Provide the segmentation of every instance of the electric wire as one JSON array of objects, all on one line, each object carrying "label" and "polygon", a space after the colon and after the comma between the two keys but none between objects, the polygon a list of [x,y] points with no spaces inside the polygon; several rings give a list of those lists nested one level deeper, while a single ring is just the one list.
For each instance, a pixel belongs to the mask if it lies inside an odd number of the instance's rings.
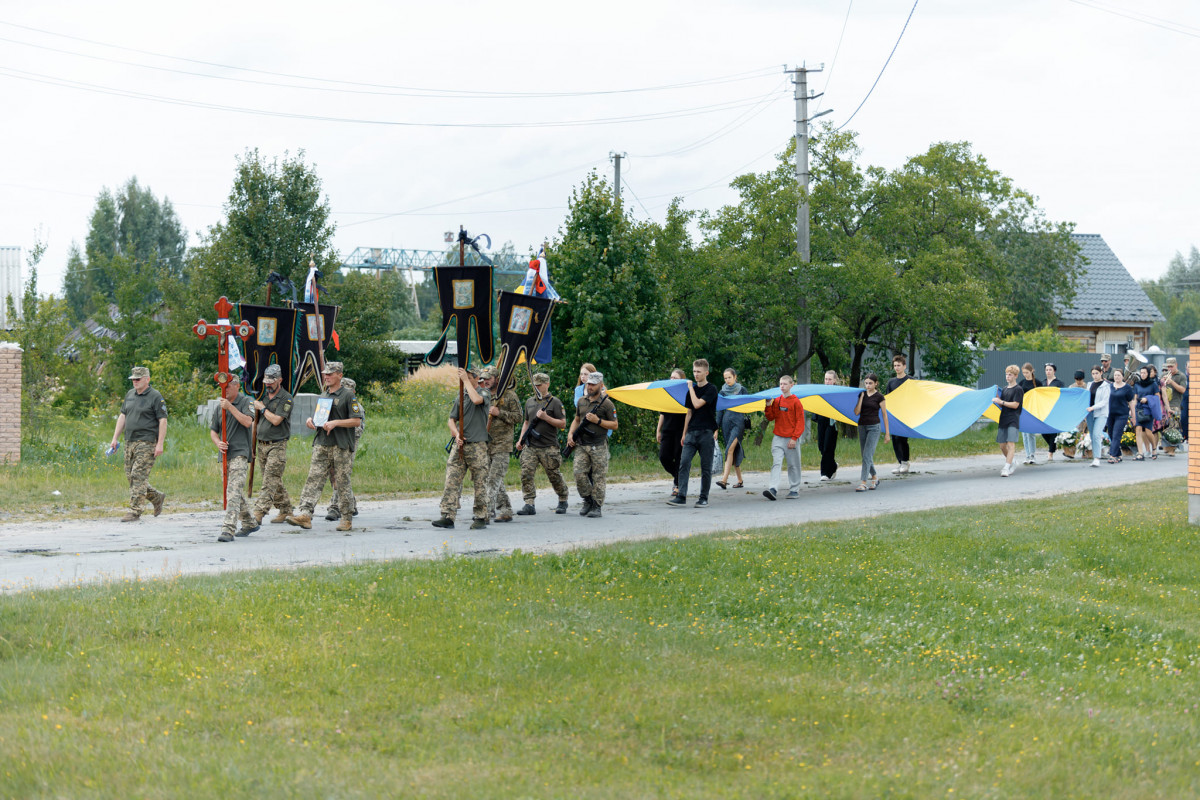
[{"label": "electric wire", "polygon": [[245,67],[177,56],[114,44],[7,21],[0,20],[2,25],[97,46],[169,60],[229,70],[322,83],[419,93],[423,96],[436,97],[493,98],[500,99],[584,97],[601,95],[664,91],[700,87],[759,78],[774,71],[774,67],[767,67],[711,78],[654,86],[604,90],[561,92],[487,92],[475,90],[437,89],[334,79]]},{"label": "electric wire", "polygon": [[533,128],[580,127],[654,121],[701,115],[753,106],[769,94],[689,108],[635,115],[574,120],[502,122],[419,122],[399,120],[382,120],[268,110],[170,97],[51,76],[0,65],[0,74],[22,80],[90,92],[148,101],[216,111],[311,121],[396,127],[465,128]]},{"label": "electric wire", "polygon": [[[689,144],[671,151],[653,154],[635,154],[635,157],[644,158],[672,157],[692,152],[720,139],[746,124],[786,96],[785,93],[776,95],[775,99],[769,99],[769,95],[765,96],[759,105],[749,109],[706,136]],[[787,84],[788,80],[784,78],[772,91],[777,92]]]},{"label": "electric wire", "polygon": [[648,218],[653,219],[653,216],[629,184],[627,180],[622,175],[622,180],[621,182],[634,198],[646,214]]},{"label": "electric wire", "polygon": [[888,57],[871,87],[863,99],[855,110],[845,122],[835,130],[840,131],[848,125],[865,104],[878,84],[897,49],[899,44],[905,33],[917,6],[919,0],[915,0],[912,7],[901,31]]},{"label": "electric wire", "polygon": [[[831,63],[827,73],[825,83],[821,91],[821,98],[823,98],[832,80],[833,74],[844,38],[853,5],[853,0],[849,0],[847,9],[843,24]],[[817,102],[814,114],[822,110],[824,104]]]},{"label": "electric wire", "polygon": [[1129,12],[1107,8],[1097,3],[1084,0],[1068,0],[1068,2],[1098,11],[1106,13],[1172,32],[1195,38],[1200,38],[1200,29],[1185,24],[1139,12]]}]

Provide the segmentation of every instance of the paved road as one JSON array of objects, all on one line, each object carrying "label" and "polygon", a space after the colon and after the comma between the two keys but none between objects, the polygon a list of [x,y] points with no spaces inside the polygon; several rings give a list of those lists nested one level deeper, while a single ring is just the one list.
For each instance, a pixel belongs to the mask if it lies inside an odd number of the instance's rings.
[{"label": "paved road", "polygon": [[[292,526],[264,524],[257,533],[228,544],[217,543],[221,512],[171,513],[133,523],[102,520],[0,524],[0,591],[72,585],[102,580],[152,580],[181,575],[352,563],[371,560],[436,557],[445,554],[507,553],[518,548],[527,552],[548,552],[615,541],[686,536],[714,531],[874,516],[886,513],[1047,497],[1085,490],[1185,476],[1187,461],[1183,453],[1178,457],[1092,468],[1074,460],[1021,468],[1010,478],[999,477],[999,455],[916,462],[912,475],[893,477],[887,464],[879,490],[856,494],[858,466],[844,465],[834,483],[818,483],[816,473],[807,473],[800,500],[769,502],[760,494],[767,481],[766,473],[747,474],[747,489],[723,491],[714,486],[709,509],[669,508],[665,503],[671,485],[665,480],[610,486],[602,520],[581,518],[572,486],[572,509],[565,517],[551,513],[553,494],[544,488],[537,515],[471,532],[462,521],[453,531],[433,528],[430,523],[438,517],[436,498],[361,503],[354,530],[345,534],[334,531],[335,524],[317,518],[312,531],[291,534]],[[520,508],[520,492],[509,492],[515,507]],[[469,517],[469,495],[463,513]]]}]

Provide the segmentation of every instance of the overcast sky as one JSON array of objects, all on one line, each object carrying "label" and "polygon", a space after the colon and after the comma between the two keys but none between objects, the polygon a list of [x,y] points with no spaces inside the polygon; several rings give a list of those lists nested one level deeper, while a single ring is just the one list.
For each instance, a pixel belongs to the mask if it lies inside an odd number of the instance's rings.
[{"label": "overcast sky", "polygon": [[[687,208],[713,209],[736,200],[726,184],[737,174],[768,169],[794,131],[794,105],[784,66],[825,64],[809,85],[827,93],[809,109],[833,108],[825,119],[842,126],[868,94],[914,6],[911,0],[712,2],[392,2],[65,2],[0,4],[0,165],[0,245],[32,246],[38,229],[49,246],[41,271],[40,291],[59,293],[69,244],[83,241],[97,193],[134,177],[174,204],[192,244],[221,217],[239,155],[254,147],[270,157],[303,150],[321,178],[338,226],[335,244],[344,257],[358,246],[438,249],[444,233],[461,225],[526,251],[558,233],[571,192],[593,167],[611,178],[610,151],[624,152],[623,191],[636,217],[661,220],[670,198],[683,195]],[[1191,0],[919,0],[890,64],[849,127],[858,132],[864,161],[892,169],[938,140],[965,140],[1019,186],[1038,196],[1050,219],[1074,221],[1079,232],[1102,234],[1136,278],[1159,277],[1173,254],[1200,242],[1196,219],[1200,109],[1192,82],[1200,72],[1200,5]]]}]

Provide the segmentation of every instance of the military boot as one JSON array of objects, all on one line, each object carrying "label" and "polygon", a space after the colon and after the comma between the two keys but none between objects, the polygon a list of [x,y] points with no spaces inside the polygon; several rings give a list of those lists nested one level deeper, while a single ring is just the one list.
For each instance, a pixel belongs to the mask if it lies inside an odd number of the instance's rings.
[{"label": "military boot", "polygon": [[153,509],[153,516],[157,517],[161,514],[165,498],[165,493],[159,491],[156,498],[152,499],[151,501]]},{"label": "military boot", "polygon": [[295,515],[289,514],[286,518],[286,522],[290,525],[298,527],[310,531],[312,518],[310,513],[303,513],[305,514]]},{"label": "military boot", "polygon": [[526,503],[521,509],[516,512],[517,515],[527,516],[536,514],[536,510],[534,505]]},{"label": "military boot", "polygon": [[582,516],[587,516],[593,506],[593,502],[591,497],[583,497],[583,504],[581,509],[579,513],[581,517]]},{"label": "military boot", "polygon": [[280,510],[278,514],[270,520],[270,523],[275,524],[285,523],[293,511],[289,509],[288,511]]},{"label": "military boot", "polygon": [[341,518],[340,510],[338,508],[331,506],[328,510],[324,518],[328,521],[335,521]]},{"label": "military boot", "polygon": [[559,501],[559,502],[557,507],[555,511],[556,514],[566,514],[568,509],[568,502],[565,498]]},{"label": "military boot", "polygon": [[340,523],[336,526],[335,530],[340,531],[350,531],[352,528],[352,522],[350,518],[343,518]]}]

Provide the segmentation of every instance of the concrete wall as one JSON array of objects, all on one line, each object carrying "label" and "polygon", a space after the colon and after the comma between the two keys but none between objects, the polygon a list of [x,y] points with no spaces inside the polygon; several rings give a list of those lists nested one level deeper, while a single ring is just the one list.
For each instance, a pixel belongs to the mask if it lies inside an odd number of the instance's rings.
[{"label": "concrete wall", "polygon": [[[305,421],[312,416],[315,410],[318,395],[310,393],[300,393],[294,397],[292,412],[290,419],[292,437],[308,438],[314,436],[316,431],[308,429],[305,425]],[[207,428],[216,414],[219,407],[218,399],[211,399],[206,404],[197,407],[196,412],[197,420]]]},{"label": "concrete wall", "polygon": [[6,297],[12,296],[18,317],[22,312],[22,304],[24,288],[22,281],[21,256],[21,248],[14,246],[2,246],[0,250],[0,330],[11,330],[16,320],[8,318]]},{"label": "concrete wall", "polygon": [[21,448],[22,350],[15,344],[0,341],[0,464],[20,462]]}]

